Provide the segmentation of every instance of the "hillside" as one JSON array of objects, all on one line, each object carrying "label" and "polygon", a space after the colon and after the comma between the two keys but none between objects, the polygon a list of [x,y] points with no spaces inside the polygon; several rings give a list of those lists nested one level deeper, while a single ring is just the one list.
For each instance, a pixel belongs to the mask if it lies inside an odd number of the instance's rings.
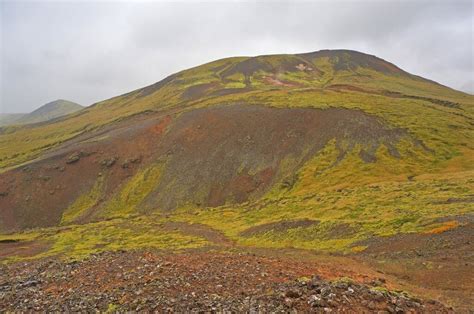
[{"label": "hillside", "polygon": [[80,105],[76,103],[69,101],[60,99],[48,103],[35,110],[30,113],[24,114],[0,114],[0,126],[28,124],[43,122],[61,117],[78,111],[84,108]]},{"label": "hillside", "polygon": [[[59,255],[80,258],[103,251],[151,248],[178,250],[210,247],[276,249],[296,249],[353,255],[397,277],[412,276],[403,283],[408,286],[422,277],[445,276],[463,286],[460,291],[445,297],[450,303],[460,302],[473,287],[467,271],[472,260],[474,191],[474,97],[407,72],[377,57],[350,50],[324,50],[306,54],[229,58],[215,61],[174,74],[157,83],[93,105],[66,117],[39,124],[7,127],[0,130],[0,226],[0,240],[10,243],[3,256],[10,261]],[[450,284],[429,280],[424,290],[449,289]],[[422,255],[407,259],[407,254],[418,250]],[[443,270],[424,267],[423,263],[442,266]],[[433,249],[444,244],[445,250]],[[418,258],[422,264],[411,263]]]}]

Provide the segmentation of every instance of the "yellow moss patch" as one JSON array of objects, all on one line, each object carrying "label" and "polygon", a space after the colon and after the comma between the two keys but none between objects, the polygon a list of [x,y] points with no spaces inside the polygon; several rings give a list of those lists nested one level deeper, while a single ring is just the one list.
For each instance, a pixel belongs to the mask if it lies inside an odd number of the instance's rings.
[{"label": "yellow moss patch", "polygon": [[364,251],[367,247],[368,246],[353,246],[351,249],[351,251],[355,253]]},{"label": "yellow moss patch", "polygon": [[89,193],[79,196],[63,213],[61,221],[61,225],[69,224],[73,222],[79,218],[91,208],[97,204],[99,200],[102,193],[102,189],[104,184],[104,177],[99,177]]},{"label": "yellow moss patch", "polygon": [[156,164],[140,171],[122,187],[122,188],[105,206],[101,211],[100,217],[122,217],[136,212],[139,206],[145,198],[155,187],[159,180],[161,174],[162,166],[161,164]]}]

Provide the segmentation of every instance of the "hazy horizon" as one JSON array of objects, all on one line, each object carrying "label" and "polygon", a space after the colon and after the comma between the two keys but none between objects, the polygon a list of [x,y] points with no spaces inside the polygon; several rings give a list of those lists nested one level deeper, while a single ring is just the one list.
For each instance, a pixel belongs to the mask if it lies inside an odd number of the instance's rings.
[{"label": "hazy horizon", "polygon": [[96,2],[2,1],[0,5],[1,25],[0,113],[20,113],[30,112],[47,103],[59,99],[66,99],[86,106],[154,83],[175,72],[201,64],[226,57],[309,52],[324,49],[349,49],[371,54],[393,63],[404,70],[458,90],[474,94],[473,61],[473,5],[471,1],[373,1],[261,2],[207,2],[185,1],[176,3],[166,2]]}]

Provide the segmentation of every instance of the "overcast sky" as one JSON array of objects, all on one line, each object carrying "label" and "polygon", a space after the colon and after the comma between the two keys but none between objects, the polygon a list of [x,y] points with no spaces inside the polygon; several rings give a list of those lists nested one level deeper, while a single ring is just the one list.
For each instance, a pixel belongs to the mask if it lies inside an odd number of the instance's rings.
[{"label": "overcast sky", "polygon": [[1,53],[0,72],[0,112],[28,112],[50,101],[61,98],[87,105],[154,83],[174,72],[223,57],[280,53],[298,53],[337,48],[353,49],[375,55],[394,63],[403,69],[460,90],[474,93],[473,44],[473,1],[446,0],[442,1],[391,0],[373,1],[267,1],[261,2],[215,1],[147,2],[125,1],[118,2],[104,1],[12,1],[0,0]]}]

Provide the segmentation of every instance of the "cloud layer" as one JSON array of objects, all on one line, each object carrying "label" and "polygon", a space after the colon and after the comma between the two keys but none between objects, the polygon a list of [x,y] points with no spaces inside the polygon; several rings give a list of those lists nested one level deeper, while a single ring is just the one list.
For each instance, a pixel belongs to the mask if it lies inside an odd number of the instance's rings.
[{"label": "cloud layer", "polygon": [[473,10],[472,1],[355,1],[335,1],[249,2],[189,2],[44,2],[0,1],[1,44],[0,81],[0,112],[28,112],[52,100],[63,98],[87,105],[151,84],[174,72],[220,58],[241,55],[254,55],[278,53],[296,53],[339,48],[352,49],[376,55],[393,63],[410,72],[468,92],[474,93]]}]

